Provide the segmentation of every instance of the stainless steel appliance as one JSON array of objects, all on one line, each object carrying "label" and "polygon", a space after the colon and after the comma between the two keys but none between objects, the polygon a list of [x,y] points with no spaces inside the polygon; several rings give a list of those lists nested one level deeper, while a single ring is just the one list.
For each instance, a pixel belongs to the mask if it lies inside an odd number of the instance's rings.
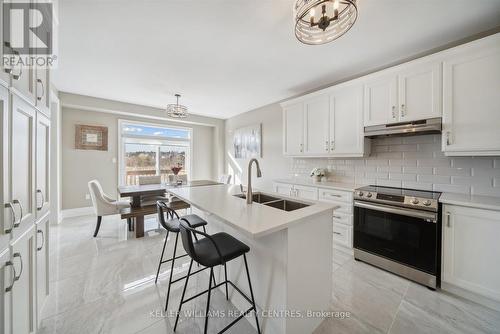
[{"label": "stainless steel appliance", "polygon": [[364,128],[364,136],[367,137],[372,138],[380,136],[409,135],[418,135],[436,133],[442,133],[442,118],[432,118],[430,119],[426,119],[414,121],[397,123],[380,125],[370,126]]},{"label": "stainless steel appliance", "polygon": [[439,192],[424,191],[398,188],[374,186],[368,186],[356,190],[354,194],[354,259],[369,263],[435,289],[440,286],[441,230]]}]

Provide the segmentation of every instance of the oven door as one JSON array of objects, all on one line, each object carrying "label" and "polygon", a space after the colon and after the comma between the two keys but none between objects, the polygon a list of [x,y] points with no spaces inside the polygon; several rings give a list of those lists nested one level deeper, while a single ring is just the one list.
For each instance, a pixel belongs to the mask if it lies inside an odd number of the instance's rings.
[{"label": "oven door", "polygon": [[354,201],[354,237],[353,244],[354,248],[387,258],[430,274],[437,275],[438,259],[438,214],[436,213],[377,204]]}]

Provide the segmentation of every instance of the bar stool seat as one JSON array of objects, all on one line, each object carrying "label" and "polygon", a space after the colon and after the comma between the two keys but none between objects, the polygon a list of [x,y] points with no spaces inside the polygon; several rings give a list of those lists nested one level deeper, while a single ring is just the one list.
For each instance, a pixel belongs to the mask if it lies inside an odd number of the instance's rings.
[{"label": "bar stool seat", "polygon": [[[170,232],[177,233],[180,231],[179,224],[180,226],[180,220],[179,218],[175,218],[173,219],[167,220],[162,223],[162,224],[166,230]],[[182,217],[188,220],[191,224],[195,228],[203,226],[207,224],[207,222],[198,216],[194,214],[189,215],[182,216]]]},{"label": "bar stool seat", "polygon": [[[242,255],[250,251],[249,247],[232,236],[223,232],[222,232],[211,235],[212,240],[205,238],[199,240],[198,242],[194,243],[194,249],[197,254],[199,254],[197,262],[206,267],[212,267],[217,265],[221,265]],[[196,226],[188,219],[192,227]],[[215,245],[217,245],[219,252],[217,250]]]}]

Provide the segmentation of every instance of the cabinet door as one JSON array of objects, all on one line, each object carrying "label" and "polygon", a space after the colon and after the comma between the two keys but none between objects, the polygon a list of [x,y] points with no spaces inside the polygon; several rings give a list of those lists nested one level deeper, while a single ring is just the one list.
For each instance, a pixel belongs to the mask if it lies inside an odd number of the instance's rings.
[{"label": "cabinet door", "polygon": [[49,209],[50,204],[49,180],[50,170],[49,166],[50,160],[49,152],[50,144],[50,120],[38,111],[37,116],[36,143],[36,202],[37,218],[43,216]]},{"label": "cabinet door", "polygon": [[442,117],[441,98],[442,94],[441,63],[437,61],[420,64],[413,64],[399,73],[399,118],[400,122],[419,120],[429,118]]},{"label": "cabinet door", "polygon": [[294,185],[294,193],[296,197],[303,199],[314,200],[318,200],[318,189],[314,187],[310,187],[297,185]]},{"label": "cabinet door", "polygon": [[289,184],[276,183],[274,186],[274,188],[275,192],[280,194],[288,196],[292,196],[293,188],[293,186]]},{"label": "cabinet door", "polygon": [[[3,60],[0,64],[0,80],[3,84],[5,86],[9,86],[10,84],[10,71],[11,71],[10,67],[6,66],[4,66]],[[9,41],[5,39],[3,28],[3,24],[0,24],[0,59],[4,60],[3,59],[4,53],[4,49],[8,49],[8,45],[7,47]],[[2,22],[3,20],[3,12],[4,0],[0,0],[0,17],[2,17]]]},{"label": "cabinet door", "polygon": [[321,96],[305,102],[305,153],[309,155],[326,155],[329,151],[329,99],[327,95]]},{"label": "cabinet door", "polygon": [[50,226],[48,217],[36,224],[36,286],[37,308],[37,319],[41,320],[39,316],[49,294],[49,230]]},{"label": "cabinet door", "polygon": [[10,140],[8,131],[10,122],[9,99],[9,93],[7,88],[0,86],[0,125],[3,130],[0,134],[0,234],[10,233],[12,231],[14,222],[13,221],[14,217],[12,213],[9,183],[9,142]]},{"label": "cabinet door", "polygon": [[15,266],[17,275],[12,290],[12,325],[13,333],[20,334],[28,334],[35,331],[35,304],[34,281],[35,277],[34,272],[34,248],[35,244],[34,225],[29,229],[17,240],[11,246],[12,260]]},{"label": "cabinet door", "polygon": [[304,120],[304,108],[302,103],[301,103],[284,108],[284,153],[287,155],[302,155],[304,150],[303,149]]},{"label": "cabinet door", "polygon": [[[37,109],[41,111],[48,116],[50,116],[49,95],[49,77],[50,71],[48,67],[35,66],[34,71],[34,86],[35,104]],[[37,30],[37,35],[41,35],[42,33],[49,34],[43,27],[43,25],[41,25],[36,28]],[[44,46],[42,41],[40,39],[36,39],[35,43],[37,47]],[[51,40],[53,36],[47,36],[47,40]],[[40,53],[38,56],[42,57],[46,55]],[[38,0],[34,0],[37,2],[42,2],[44,1]]]},{"label": "cabinet door", "polygon": [[330,153],[333,155],[364,155],[364,135],[362,110],[363,106],[363,92],[361,86],[347,87],[337,90],[331,95],[330,102],[331,107],[330,112]]},{"label": "cabinet door", "polygon": [[500,155],[500,133],[499,129],[500,119],[500,39],[497,35],[491,38],[497,42],[490,46],[481,44],[476,48],[458,49],[454,52],[450,53],[443,66],[443,151],[448,155]]},{"label": "cabinet door", "polygon": [[8,248],[4,250],[0,250],[0,333],[12,333],[11,328],[11,291],[14,281],[13,263],[11,260],[10,249]]},{"label": "cabinet door", "polygon": [[369,79],[364,86],[364,126],[379,125],[384,124],[393,123],[398,121],[397,104],[397,76],[394,74],[386,74],[384,75]]},{"label": "cabinet door", "polygon": [[27,226],[34,223],[35,219],[35,125],[36,112],[33,107],[20,98],[12,94],[11,127],[12,131],[10,141],[11,158],[9,167],[11,178],[11,197],[18,221],[20,227],[13,229],[13,238],[15,238],[26,229]]},{"label": "cabinet door", "polygon": [[443,247],[442,280],[462,288],[500,301],[500,266],[492,264],[490,260],[500,258],[500,244],[497,239],[500,234],[500,212],[446,205],[443,210]]}]

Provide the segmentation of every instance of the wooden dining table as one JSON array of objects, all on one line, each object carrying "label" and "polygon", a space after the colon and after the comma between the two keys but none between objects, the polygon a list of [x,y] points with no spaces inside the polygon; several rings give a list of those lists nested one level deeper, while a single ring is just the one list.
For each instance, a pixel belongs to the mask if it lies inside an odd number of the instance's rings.
[{"label": "wooden dining table", "polygon": [[[192,187],[216,185],[221,183],[209,180],[194,180],[192,181],[184,182],[181,184],[164,184],[134,185],[118,186],[118,195],[123,198],[128,196],[132,199],[130,207],[121,209],[120,213],[122,219],[133,218],[135,219],[135,232],[136,238],[144,237],[144,217],[147,215],[155,214],[157,211],[156,205],[141,206],[141,198],[144,196],[162,196],[169,192],[169,190],[184,187]],[[189,208],[187,203],[179,201],[180,202],[172,202],[170,207],[174,210]]]}]

